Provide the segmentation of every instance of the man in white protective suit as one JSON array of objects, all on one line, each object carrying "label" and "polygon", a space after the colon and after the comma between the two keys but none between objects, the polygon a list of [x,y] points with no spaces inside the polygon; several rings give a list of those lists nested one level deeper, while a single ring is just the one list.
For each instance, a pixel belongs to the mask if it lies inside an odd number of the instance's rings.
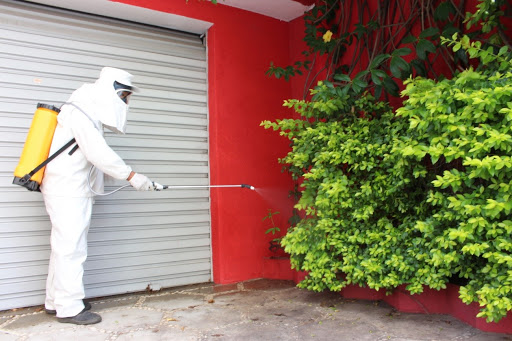
[{"label": "man in white protective suit", "polygon": [[59,322],[85,325],[101,322],[101,315],[90,312],[91,306],[89,302],[84,302],[83,265],[87,257],[87,236],[90,224],[94,194],[103,192],[103,173],[107,174],[115,179],[126,180],[138,191],[159,190],[162,186],[149,180],[146,176],[134,172],[107,144],[103,136],[103,127],[124,135],[130,95],[138,89],[131,84],[132,75],[120,69],[106,67],[101,70],[99,79],[93,84],[86,84],[76,90],[61,108],[50,151],[50,155],[75,137],[76,145],[62,153],[46,166],[45,174],[40,188],[52,224],[51,239],[51,253],[46,288],[45,311],[49,314],[56,314]]}]

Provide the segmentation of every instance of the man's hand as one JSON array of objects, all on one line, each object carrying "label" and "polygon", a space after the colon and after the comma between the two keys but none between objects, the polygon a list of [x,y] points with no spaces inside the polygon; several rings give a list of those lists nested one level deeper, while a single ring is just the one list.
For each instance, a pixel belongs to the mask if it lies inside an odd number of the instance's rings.
[{"label": "man's hand", "polygon": [[144,175],[138,173],[134,173],[133,176],[129,177],[129,183],[130,183],[132,187],[139,191],[148,191],[159,190],[163,189],[163,186],[157,183],[152,182],[149,178]]}]

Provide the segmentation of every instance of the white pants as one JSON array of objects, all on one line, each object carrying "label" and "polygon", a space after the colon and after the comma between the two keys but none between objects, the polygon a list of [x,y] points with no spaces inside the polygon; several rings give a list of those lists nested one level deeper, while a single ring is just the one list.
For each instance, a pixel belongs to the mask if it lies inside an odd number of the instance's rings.
[{"label": "white pants", "polygon": [[87,234],[90,226],[93,198],[83,197],[75,198],[44,195],[45,206],[52,222],[51,239],[51,252],[46,289],[45,308],[57,311],[57,317],[69,317],[77,315],[84,309],[83,298],[85,297],[83,281],[83,264],[87,257]]}]

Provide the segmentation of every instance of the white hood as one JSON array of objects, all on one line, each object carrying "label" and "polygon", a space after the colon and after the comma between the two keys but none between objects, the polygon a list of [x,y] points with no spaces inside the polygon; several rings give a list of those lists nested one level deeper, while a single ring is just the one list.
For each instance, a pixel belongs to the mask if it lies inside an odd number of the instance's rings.
[{"label": "white hood", "polygon": [[116,133],[124,134],[125,130],[129,106],[119,97],[114,87],[114,81],[129,86],[132,91],[139,92],[138,88],[134,87],[131,82],[133,76],[129,73],[122,70],[109,67],[104,67],[101,72],[99,79],[93,84],[85,84],[74,92],[68,101],[76,104],[86,112],[93,120],[97,120],[101,122],[103,126]]}]

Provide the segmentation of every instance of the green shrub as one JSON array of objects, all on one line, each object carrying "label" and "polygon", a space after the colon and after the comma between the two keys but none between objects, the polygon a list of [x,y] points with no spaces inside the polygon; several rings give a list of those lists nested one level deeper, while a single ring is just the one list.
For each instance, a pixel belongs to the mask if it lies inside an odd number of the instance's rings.
[{"label": "green shrub", "polygon": [[[465,44],[470,54],[481,57],[484,62],[479,70],[468,69],[449,80],[436,81],[419,78],[409,81],[403,95],[409,97],[396,113],[410,121],[408,136],[399,148],[405,160],[427,160],[436,178],[429,189],[427,202],[431,205],[432,214],[426,219],[418,219],[415,229],[421,233],[430,252],[425,262],[432,264],[439,263],[452,264],[450,271],[468,279],[469,283],[460,290],[461,298],[465,303],[478,302],[483,308],[478,316],[486,317],[488,321],[498,320],[512,309],[512,223],[511,219],[512,203],[512,133],[512,82],[511,63],[507,61],[507,49],[502,49],[495,55],[492,49],[480,51],[479,44],[469,44],[469,40],[466,36],[459,43],[451,42],[456,49]],[[488,67],[489,63],[495,63],[494,67]]]},{"label": "green shrub", "polygon": [[[291,255],[292,265],[297,269],[308,271],[308,276],[299,286],[318,291],[326,289],[337,291],[348,284],[354,283],[376,289],[384,288],[391,289],[403,283],[411,283],[411,278],[427,276],[432,287],[442,288],[446,278],[442,274],[444,269],[423,271],[426,276],[421,276],[421,264],[415,257],[423,249],[421,233],[413,228],[418,217],[427,218],[428,214],[425,190],[429,183],[418,174],[426,174],[425,166],[413,159],[406,161],[396,149],[397,138],[407,135],[408,124],[405,119],[397,119],[388,105],[377,101],[367,93],[357,99],[353,96],[335,97],[334,90],[321,82],[314,92],[315,100],[311,102],[299,101],[285,102],[306,118],[313,116],[323,118],[312,122],[305,120],[286,120],[262,123],[268,128],[279,129],[293,141],[293,149],[281,162],[303,174],[303,192],[296,207],[308,215],[284,237],[282,243]],[[423,290],[421,284],[416,290]]]},{"label": "green shrub", "polygon": [[512,160],[512,73],[508,49],[486,49],[464,37],[459,41],[447,41],[455,49],[465,48],[472,57],[481,57],[482,63],[478,70],[469,69],[449,79],[436,81],[419,77],[408,80],[403,95],[408,97],[395,115],[386,103],[378,101],[355,86],[335,87],[330,82],[320,82],[312,93],[312,101],[289,100],[284,104],[295,109],[303,118],[262,122],[265,127],[278,130],[292,141],[292,151],[279,162],[286,165],[295,178],[302,179],[302,194],[296,206],[306,215],[282,240],[294,268],[308,272],[307,278],[299,286],[318,291],[326,289],[337,291],[351,283],[376,289],[392,289],[404,283],[411,293],[421,293],[424,286],[441,290],[453,275],[470,281],[460,289],[461,298],[466,303],[477,302],[483,307],[478,316],[486,317],[488,321],[497,321],[512,309],[512,223],[511,214]]}]

